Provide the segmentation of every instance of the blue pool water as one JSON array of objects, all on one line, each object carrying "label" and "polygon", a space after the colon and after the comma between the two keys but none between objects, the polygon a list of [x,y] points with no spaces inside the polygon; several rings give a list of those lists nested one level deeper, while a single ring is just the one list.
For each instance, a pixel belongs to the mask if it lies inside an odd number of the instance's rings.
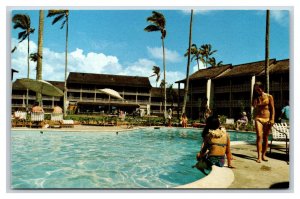
[{"label": "blue pool water", "polygon": [[[168,188],[190,183],[204,177],[202,173],[191,167],[196,163],[195,156],[199,150],[202,140],[200,130],[176,128],[164,128],[158,129],[148,128],[146,129],[115,133],[79,132],[69,132],[43,131],[43,135],[38,131],[12,131],[11,136],[11,178],[12,188],[18,189],[19,188]],[[231,133],[231,141],[237,140],[250,141],[255,140],[255,134],[243,133]]]}]

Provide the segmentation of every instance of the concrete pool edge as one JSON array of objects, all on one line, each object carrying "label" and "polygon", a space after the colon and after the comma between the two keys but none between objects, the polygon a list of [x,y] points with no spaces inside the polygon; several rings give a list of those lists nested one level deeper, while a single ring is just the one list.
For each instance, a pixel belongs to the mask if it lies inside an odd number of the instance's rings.
[{"label": "concrete pool edge", "polygon": [[[223,167],[213,166],[211,172],[205,177],[191,183],[174,187],[176,189],[224,189],[229,187],[233,182],[235,178],[232,169],[231,169],[227,167]],[[230,145],[242,145],[249,144],[249,142],[243,141],[234,141],[230,143],[232,144]]]},{"label": "concrete pool edge", "polygon": [[213,166],[211,171],[210,174],[205,177],[200,179],[200,180],[187,184],[175,187],[173,188],[178,189],[222,189],[227,188],[231,185],[234,180],[234,175],[233,171],[229,168],[225,167],[221,167]]}]

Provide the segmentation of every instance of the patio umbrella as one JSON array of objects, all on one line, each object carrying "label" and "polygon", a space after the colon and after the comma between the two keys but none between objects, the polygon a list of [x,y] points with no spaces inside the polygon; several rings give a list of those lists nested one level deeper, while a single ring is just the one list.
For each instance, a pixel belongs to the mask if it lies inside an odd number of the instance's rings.
[{"label": "patio umbrella", "polygon": [[123,99],[118,92],[112,89],[106,88],[102,89],[99,89],[99,91],[108,95],[109,95],[109,111],[111,111],[110,108],[111,110],[110,105],[110,97],[113,97],[118,99],[123,100]]},{"label": "patio umbrella", "polygon": [[63,96],[63,91],[58,88],[50,83],[46,81],[42,80],[36,80],[27,78],[24,78],[16,80],[21,84],[21,85],[28,89],[44,95],[60,97],[61,96]]},{"label": "patio umbrella", "polygon": [[123,99],[118,92],[112,89],[106,88],[104,89],[99,89],[99,91],[106,94],[110,96],[118,99],[123,100]]}]

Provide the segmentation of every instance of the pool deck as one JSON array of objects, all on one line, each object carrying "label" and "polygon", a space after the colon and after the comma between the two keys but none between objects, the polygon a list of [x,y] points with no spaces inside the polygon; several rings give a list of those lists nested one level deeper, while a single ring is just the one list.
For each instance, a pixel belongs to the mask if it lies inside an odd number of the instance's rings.
[{"label": "pool deck", "polygon": [[[207,176],[198,181],[185,185],[177,187],[175,188],[190,189],[231,189],[235,190],[242,189],[257,189],[268,190],[271,188],[278,188],[282,191],[291,192],[288,188],[288,183],[291,182],[290,172],[289,157],[284,152],[284,150],[272,149],[272,154],[267,153],[268,161],[259,163],[256,162],[256,158],[257,154],[256,149],[256,145],[242,142],[232,142],[231,150],[233,157],[232,165],[236,168],[230,169],[226,167],[220,168],[214,167],[211,173]],[[80,125],[75,125],[74,128],[53,129],[53,130],[74,131],[85,131],[106,132],[110,131],[113,132],[131,130],[145,127],[135,127],[128,129],[126,126],[112,127],[86,126]],[[17,130],[30,130],[27,128],[13,128]],[[36,130],[42,130],[41,128]],[[43,130],[49,130],[48,128]]]}]

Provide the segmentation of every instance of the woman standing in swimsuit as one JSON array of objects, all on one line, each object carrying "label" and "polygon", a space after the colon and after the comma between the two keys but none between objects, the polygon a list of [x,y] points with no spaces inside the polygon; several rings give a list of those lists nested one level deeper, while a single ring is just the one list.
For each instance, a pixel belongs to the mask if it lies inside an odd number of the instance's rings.
[{"label": "woman standing in swimsuit", "polygon": [[257,155],[258,153],[257,162],[260,163],[262,159],[264,161],[268,161],[266,158],[266,153],[268,146],[268,137],[271,128],[274,123],[275,110],[274,105],[274,101],[272,95],[269,94],[264,92],[264,88],[262,83],[257,81],[254,85],[253,96],[252,105],[254,108],[253,114],[254,116],[255,125],[257,137],[256,143],[257,147]]}]

